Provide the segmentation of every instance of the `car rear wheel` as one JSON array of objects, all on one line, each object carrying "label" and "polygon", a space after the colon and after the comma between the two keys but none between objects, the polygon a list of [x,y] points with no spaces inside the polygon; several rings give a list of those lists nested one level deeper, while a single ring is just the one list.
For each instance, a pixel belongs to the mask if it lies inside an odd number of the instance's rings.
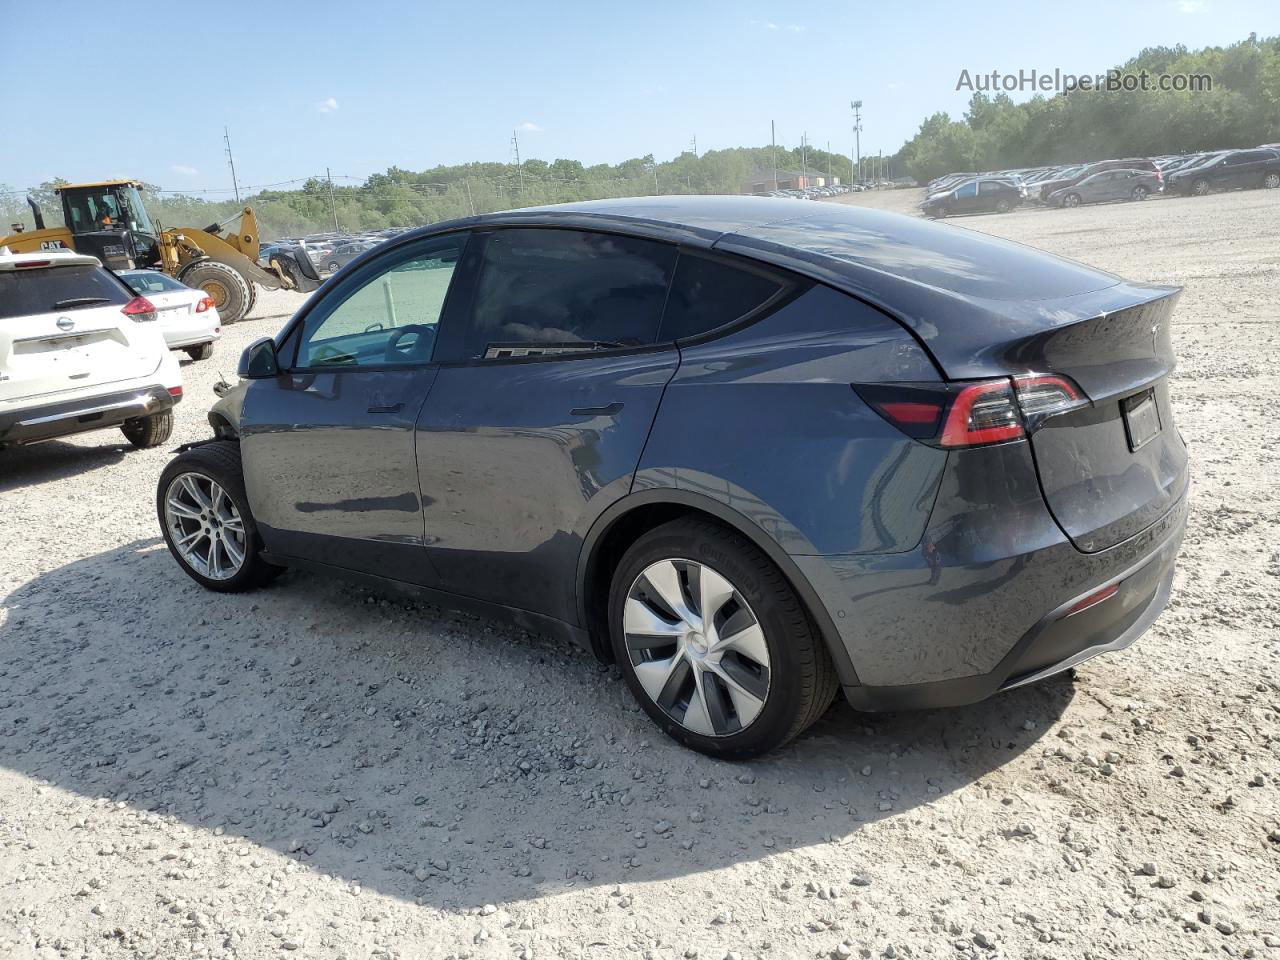
[{"label": "car rear wheel", "polygon": [[1148,195],[1148,189],[1143,186],[1137,186],[1133,188],[1131,195],[1132,199],[1136,201],[1144,201]]},{"label": "car rear wheel", "polygon": [[185,351],[193,361],[209,360],[213,355],[213,342],[187,347]]},{"label": "car rear wheel", "polygon": [[830,706],[838,686],[834,667],[803,606],[779,569],[753,543],[711,521],[677,520],[646,533],[626,553],[615,572],[610,595],[609,620],[614,653],[633,694],[647,714],[674,739],[702,753],[726,759],[747,759],[784,745],[805,730]]},{"label": "car rear wheel", "polygon": [[1078,194],[1070,193],[1064,199],[1064,206],[1073,208],[1079,206],[1082,202],[1081,198]]},{"label": "car rear wheel", "polygon": [[337,272],[339,268],[339,264],[335,261],[331,261],[328,265],[328,271],[331,273]]},{"label": "car rear wheel", "polygon": [[1273,189],[1280,187],[1280,173],[1275,172],[1271,172],[1266,174],[1263,181],[1264,188]]},{"label": "car rear wheel", "polygon": [[1209,194],[1210,186],[1208,180],[1204,179],[1197,179],[1192,185],[1191,192],[1197,196],[1203,196]]},{"label": "car rear wheel", "polygon": [[240,592],[261,586],[278,576],[284,568],[266,562],[261,556],[261,544],[245,493],[238,445],[230,441],[221,441],[189,449],[172,460],[162,473],[157,490],[157,512],[165,542],[185,573],[202,586],[218,592]]},{"label": "car rear wheel", "polygon": [[171,435],[173,424],[172,410],[164,410],[149,416],[128,419],[121,426],[121,431],[130,444],[141,449],[154,447],[165,443]]}]

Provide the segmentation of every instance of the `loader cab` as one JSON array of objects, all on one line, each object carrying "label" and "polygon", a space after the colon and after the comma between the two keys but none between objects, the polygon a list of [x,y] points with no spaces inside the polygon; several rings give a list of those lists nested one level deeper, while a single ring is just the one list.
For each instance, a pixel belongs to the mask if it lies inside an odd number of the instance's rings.
[{"label": "loader cab", "polygon": [[58,188],[66,226],[73,236],[77,251],[97,256],[106,265],[115,270],[148,266],[158,258],[157,231],[149,217],[141,197],[140,184],[134,181],[107,181],[95,183],[66,185]]}]

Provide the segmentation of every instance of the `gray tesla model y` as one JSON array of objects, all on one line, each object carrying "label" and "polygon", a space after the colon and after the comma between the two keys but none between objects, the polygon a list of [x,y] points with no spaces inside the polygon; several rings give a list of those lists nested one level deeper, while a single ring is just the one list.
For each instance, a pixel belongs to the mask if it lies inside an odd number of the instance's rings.
[{"label": "gray tesla model y", "polygon": [[425,227],[382,244],[341,269],[274,338],[254,342],[241,358],[240,379],[211,409],[212,440],[185,449],[163,472],[156,497],[161,527],[179,566],[206,588],[233,592],[264,584],[286,566],[333,572],[566,635],[620,668],[639,703],[666,732],[695,749],[731,759],[752,756],[795,738],[840,692],[861,711],[956,705],[1039,679],[1134,641],[1165,607],[1186,517],[1188,462],[1170,403],[1172,288],[1140,284],[958,227],[843,205],[776,199],[689,196],[612,200],[487,215]]}]

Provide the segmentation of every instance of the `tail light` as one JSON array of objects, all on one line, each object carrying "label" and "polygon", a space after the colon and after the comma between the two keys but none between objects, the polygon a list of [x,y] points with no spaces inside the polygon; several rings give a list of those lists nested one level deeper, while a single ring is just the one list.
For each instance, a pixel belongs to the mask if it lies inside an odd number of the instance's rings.
[{"label": "tail light", "polygon": [[183,395],[183,387],[179,385],[180,386],[168,387],[168,393],[176,399],[181,399]]},{"label": "tail light", "polygon": [[154,321],[157,317],[156,308],[148,299],[142,296],[137,296],[122,307],[121,312],[136,322]]},{"label": "tail light", "polygon": [[210,309],[215,307],[216,305],[213,299],[209,297],[204,297],[195,305],[195,312],[198,313],[206,312]]},{"label": "tail light", "polygon": [[973,382],[926,384],[858,384],[853,387],[864,400],[884,418],[908,436],[942,448],[974,447],[1020,439],[1036,429],[1048,418],[1088,405],[1089,401],[1074,383],[1063,376],[1032,374],[1024,376]]}]

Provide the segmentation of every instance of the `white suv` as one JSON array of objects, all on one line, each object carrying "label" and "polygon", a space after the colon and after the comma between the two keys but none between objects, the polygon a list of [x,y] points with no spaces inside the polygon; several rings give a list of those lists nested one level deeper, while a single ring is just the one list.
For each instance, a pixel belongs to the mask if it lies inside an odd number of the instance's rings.
[{"label": "white suv", "polygon": [[172,430],[172,408],[182,395],[181,373],[156,323],[156,308],[104,268],[96,257],[55,251],[12,254],[0,247],[0,448],[116,426],[135,447],[151,447],[166,442]]}]

